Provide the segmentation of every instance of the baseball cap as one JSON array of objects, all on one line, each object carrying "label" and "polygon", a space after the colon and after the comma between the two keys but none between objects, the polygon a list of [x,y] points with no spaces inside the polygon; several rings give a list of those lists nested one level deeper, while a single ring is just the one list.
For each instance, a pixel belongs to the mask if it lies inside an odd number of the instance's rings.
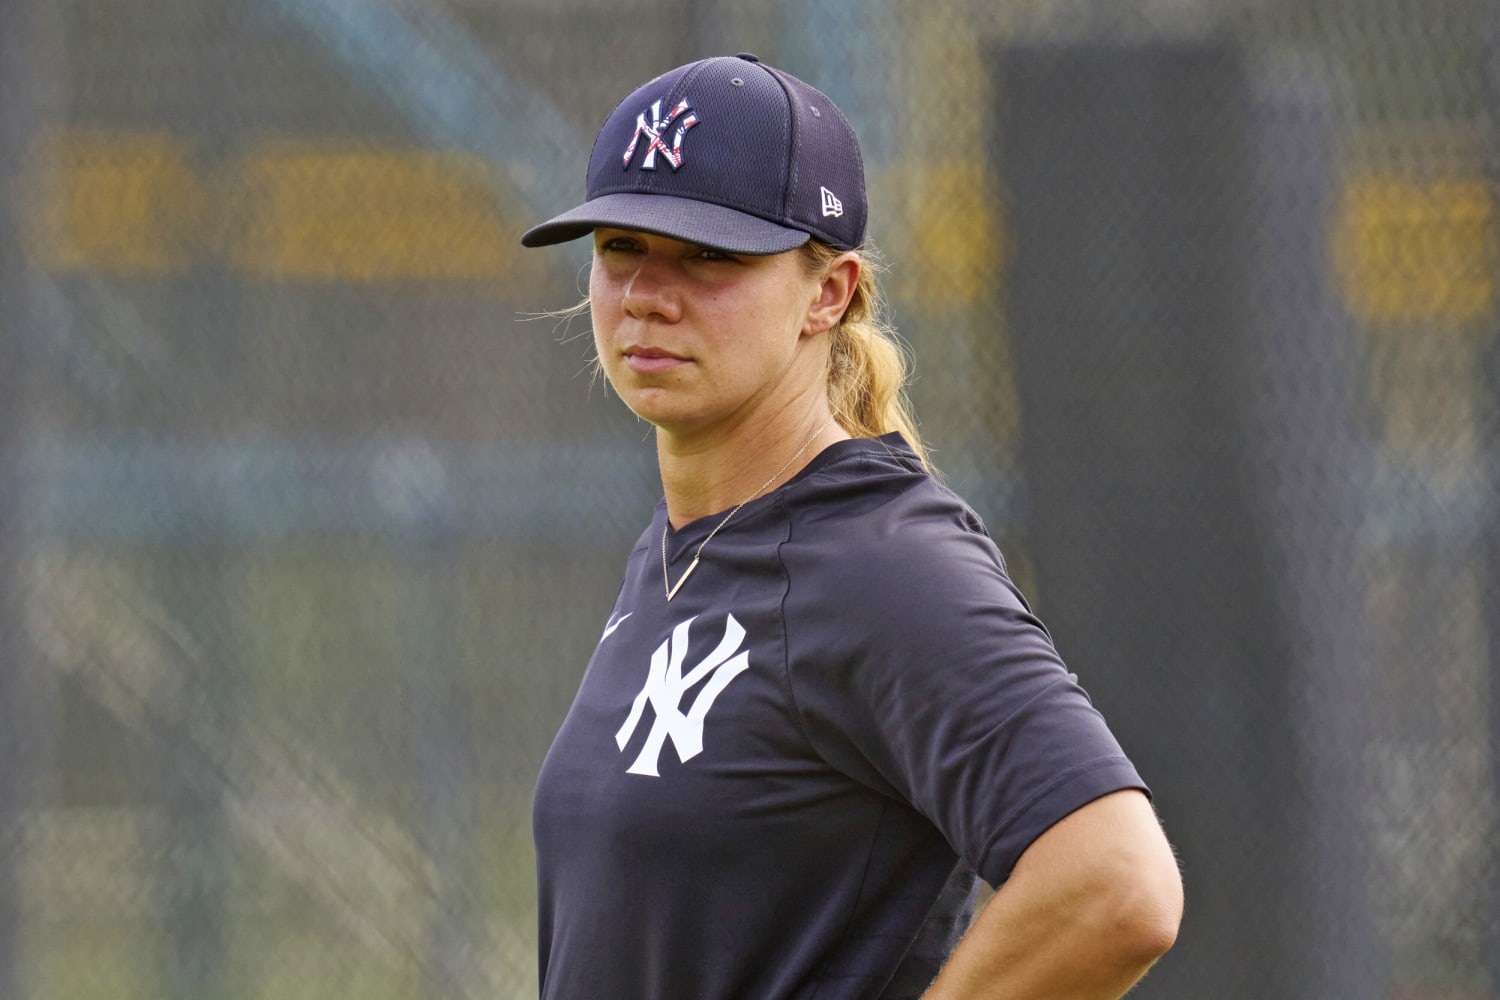
[{"label": "baseball cap", "polygon": [[745,54],[700,60],[674,69],[637,88],[614,109],[596,137],[588,168],[584,203],[528,230],[520,240],[525,247],[542,247],[581,238],[600,226],[648,232],[733,253],[764,255],[795,249],[814,237],[843,251],[860,246],[865,236],[867,205],[861,153],[852,126],[829,98],[801,80]]}]

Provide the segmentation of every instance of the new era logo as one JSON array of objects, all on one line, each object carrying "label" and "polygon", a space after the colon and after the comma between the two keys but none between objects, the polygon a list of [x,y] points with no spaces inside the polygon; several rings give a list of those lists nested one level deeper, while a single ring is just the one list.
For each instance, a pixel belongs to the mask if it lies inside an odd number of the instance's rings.
[{"label": "new era logo", "polygon": [[822,216],[827,217],[840,217],[843,213],[842,203],[827,187],[821,187],[821,198]]}]

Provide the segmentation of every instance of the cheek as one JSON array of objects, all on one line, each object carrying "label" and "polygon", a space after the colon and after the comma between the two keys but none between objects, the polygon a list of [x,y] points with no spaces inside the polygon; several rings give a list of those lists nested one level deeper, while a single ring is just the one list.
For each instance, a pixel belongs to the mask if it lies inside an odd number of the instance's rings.
[{"label": "cheek", "polygon": [[616,339],[617,325],[598,300],[591,297],[592,337],[594,352],[594,360],[598,370],[611,384],[615,384],[620,374],[618,370],[623,363],[616,349]]},{"label": "cheek", "polygon": [[611,295],[609,282],[599,276],[596,269],[590,276],[589,289],[589,310],[596,347],[607,341],[609,332],[614,329],[618,315],[618,297]]},{"label": "cheek", "polygon": [[588,292],[588,296],[592,313],[598,315],[603,313],[606,302],[606,283],[600,272],[597,262],[590,270]]},{"label": "cheek", "polygon": [[609,356],[609,352],[605,349],[607,343],[605,332],[601,330],[599,322],[595,319],[592,323],[592,335],[595,358],[602,365]]}]

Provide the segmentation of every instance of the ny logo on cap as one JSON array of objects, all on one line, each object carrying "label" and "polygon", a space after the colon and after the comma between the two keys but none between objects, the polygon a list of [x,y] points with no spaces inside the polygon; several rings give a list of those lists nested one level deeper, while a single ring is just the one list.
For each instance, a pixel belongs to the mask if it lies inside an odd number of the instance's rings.
[{"label": "ny logo on cap", "polygon": [[[637,115],[636,128],[623,157],[623,167],[628,169],[642,134],[650,138],[647,151],[641,166],[642,170],[655,170],[655,155],[659,150],[675,171],[683,162],[682,140],[686,132],[700,120],[684,98],[665,119],[661,117],[661,101],[652,102],[649,123],[646,112]],[[677,126],[673,132],[671,147],[667,145],[663,138],[675,121]]]}]

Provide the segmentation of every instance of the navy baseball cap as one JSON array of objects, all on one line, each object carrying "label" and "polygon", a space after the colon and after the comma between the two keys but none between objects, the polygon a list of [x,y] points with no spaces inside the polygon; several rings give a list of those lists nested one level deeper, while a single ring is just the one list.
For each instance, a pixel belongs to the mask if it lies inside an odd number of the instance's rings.
[{"label": "navy baseball cap", "polygon": [[527,247],[548,246],[586,236],[599,226],[649,232],[733,253],[764,255],[795,249],[813,237],[843,251],[861,246],[866,231],[867,205],[861,152],[853,129],[834,103],[816,89],[748,54],[704,59],[673,69],[635,90],[609,116],[595,140],[588,167],[585,203],[528,230],[520,240]]}]

